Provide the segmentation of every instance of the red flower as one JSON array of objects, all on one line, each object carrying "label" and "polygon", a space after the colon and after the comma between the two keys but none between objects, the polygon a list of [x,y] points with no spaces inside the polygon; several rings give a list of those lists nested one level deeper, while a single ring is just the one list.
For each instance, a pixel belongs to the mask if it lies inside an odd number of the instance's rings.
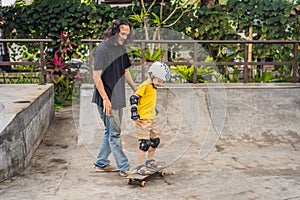
[{"label": "red flower", "polygon": [[61,33],[60,35],[63,40],[66,41],[67,40],[69,36],[68,37],[68,33]]},{"label": "red flower", "polygon": [[56,52],[54,55],[53,65],[54,63],[55,68],[60,68],[63,64],[63,58],[62,57],[58,57],[58,55]]}]

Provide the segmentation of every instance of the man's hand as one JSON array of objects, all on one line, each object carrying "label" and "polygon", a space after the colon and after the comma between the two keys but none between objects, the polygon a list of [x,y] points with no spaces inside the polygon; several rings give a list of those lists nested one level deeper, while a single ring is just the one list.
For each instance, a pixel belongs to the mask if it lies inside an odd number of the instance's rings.
[{"label": "man's hand", "polygon": [[103,99],[103,112],[105,112],[108,117],[110,115],[112,110],[112,106],[110,100],[108,98],[104,98],[106,99]]},{"label": "man's hand", "polygon": [[102,70],[94,70],[93,73],[93,79],[95,83],[97,89],[99,93],[103,100],[103,112],[105,112],[108,116],[110,115],[112,110],[112,106],[110,101],[105,91],[103,83],[101,78]]}]

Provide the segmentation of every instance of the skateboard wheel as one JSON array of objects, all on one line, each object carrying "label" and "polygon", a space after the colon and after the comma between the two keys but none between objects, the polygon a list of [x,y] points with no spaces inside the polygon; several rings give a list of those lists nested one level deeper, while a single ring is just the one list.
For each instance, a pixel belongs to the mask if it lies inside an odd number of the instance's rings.
[{"label": "skateboard wheel", "polygon": [[141,181],[140,184],[140,186],[144,187],[146,185],[146,181]]},{"label": "skateboard wheel", "polygon": [[132,181],[132,179],[128,179],[127,181],[128,185],[131,185]]},{"label": "skateboard wheel", "polygon": [[163,177],[167,174],[166,173],[164,170],[160,172],[160,176]]}]

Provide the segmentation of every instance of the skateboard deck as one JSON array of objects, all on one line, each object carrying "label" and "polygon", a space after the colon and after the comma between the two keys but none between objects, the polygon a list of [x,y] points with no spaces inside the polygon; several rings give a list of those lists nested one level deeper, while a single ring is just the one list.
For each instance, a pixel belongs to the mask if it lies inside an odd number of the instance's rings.
[{"label": "skateboard deck", "polygon": [[146,179],[149,177],[155,175],[153,174],[157,174],[161,176],[162,177],[164,177],[166,173],[165,171],[166,165],[161,165],[164,167],[158,168],[155,170],[151,171],[151,174],[147,175],[143,175],[139,174],[136,172],[130,174],[125,178],[127,178],[127,182],[129,185],[136,184],[140,185],[140,186],[144,187],[146,183]]}]

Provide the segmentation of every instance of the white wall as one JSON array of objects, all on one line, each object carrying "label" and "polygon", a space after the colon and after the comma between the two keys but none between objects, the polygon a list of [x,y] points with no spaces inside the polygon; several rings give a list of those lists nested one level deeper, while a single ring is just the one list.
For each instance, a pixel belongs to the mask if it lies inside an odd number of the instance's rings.
[{"label": "white wall", "polygon": [[[2,1],[2,6],[8,6],[13,5],[16,0],[1,0],[0,1]],[[30,4],[34,1],[32,0],[27,0],[25,2],[28,4]]]},{"label": "white wall", "polygon": [[15,0],[2,0],[2,6],[9,6],[13,4],[14,4]]}]

